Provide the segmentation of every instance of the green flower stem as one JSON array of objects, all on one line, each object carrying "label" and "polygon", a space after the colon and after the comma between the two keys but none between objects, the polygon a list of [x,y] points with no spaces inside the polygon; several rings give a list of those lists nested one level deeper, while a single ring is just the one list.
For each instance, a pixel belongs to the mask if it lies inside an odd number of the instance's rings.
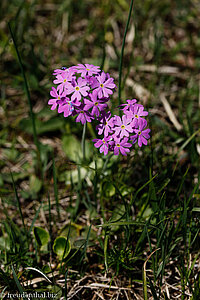
[{"label": "green flower stem", "polygon": [[105,170],[106,172],[107,165],[113,155],[113,153],[111,153],[107,155],[106,159],[102,168],[101,174],[100,174],[103,178],[104,174]]},{"label": "green flower stem", "polygon": [[126,25],[124,34],[123,39],[121,51],[120,57],[119,70],[119,74],[118,91],[118,103],[120,106],[121,102],[121,86],[122,70],[123,60],[125,44],[126,37],[130,21],[132,11],[134,0],[131,0],[130,9],[129,8],[129,13]]},{"label": "green flower stem", "polygon": [[83,157],[83,161],[85,161],[85,138],[87,126],[87,122],[86,122],[83,127],[82,139],[81,144]]}]

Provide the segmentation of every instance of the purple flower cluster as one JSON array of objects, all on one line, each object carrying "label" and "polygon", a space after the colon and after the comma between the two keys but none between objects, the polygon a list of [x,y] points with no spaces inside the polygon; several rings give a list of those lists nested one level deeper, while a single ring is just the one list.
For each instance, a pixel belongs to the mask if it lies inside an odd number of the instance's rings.
[{"label": "purple flower cluster", "polygon": [[121,117],[116,115],[112,117],[110,112],[101,114],[103,115],[99,118],[98,117],[99,123],[96,128],[99,135],[103,134],[105,136],[101,139],[95,139],[92,141],[96,143],[93,145],[106,155],[107,155],[109,151],[113,151],[114,155],[118,155],[121,151],[121,154],[126,156],[133,144],[137,143],[141,148],[142,144],[147,145],[147,141],[150,137],[149,133],[150,129],[146,128],[147,122],[143,117],[147,116],[148,112],[144,110],[143,105],[138,104],[136,99],[131,100],[127,100],[127,104],[119,105],[123,112],[123,116]]},{"label": "purple flower cluster", "polygon": [[146,129],[147,121],[143,118],[149,114],[147,113],[142,105],[138,104],[136,99],[128,100],[126,104],[119,105],[123,112],[122,117],[116,115],[112,117],[110,111],[106,112],[108,102],[116,87],[114,80],[109,74],[101,71],[99,67],[89,64],[79,64],[69,68],[63,67],[60,69],[56,69],[53,74],[56,78],[53,82],[58,88],[52,87],[50,94],[52,97],[48,102],[52,110],[58,109],[58,113],[63,113],[65,117],[72,116],[76,116],[76,122],[81,122],[82,124],[93,121],[96,117],[99,123],[96,128],[98,132],[98,135],[103,135],[103,138],[93,140],[95,148],[99,148],[100,153],[107,155],[110,151],[117,155],[121,154],[126,156],[133,144],[138,143],[140,148],[142,144],[147,145],[147,141],[150,137],[149,135],[150,129]]},{"label": "purple flower cluster", "polygon": [[113,90],[117,87],[114,83],[114,79],[110,77],[110,75],[105,73],[97,66],[92,65],[88,64],[78,64],[77,66],[73,66],[69,68],[63,67],[60,69],[56,69],[53,74],[57,78],[52,82],[57,85],[57,88],[52,87],[50,94],[53,98],[49,100],[48,104],[51,105],[51,109],[54,110],[58,107],[58,113],[64,113],[64,117],[72,116],[76,116],[76,122],[80,122],[83,124],[87,122],[91,122],[95,117],[99,117],[103,111],[107,108],[107,103],[109,95],[113,94]]}]

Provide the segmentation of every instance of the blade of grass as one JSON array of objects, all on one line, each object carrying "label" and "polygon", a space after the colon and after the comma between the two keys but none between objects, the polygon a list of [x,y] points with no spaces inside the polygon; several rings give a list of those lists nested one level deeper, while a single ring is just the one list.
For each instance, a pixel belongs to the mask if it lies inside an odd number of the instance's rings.
[{"label": "blade of grass", "polygon": [[[11,247],[14,252],[16,248],[16,245],[14,244],[16,244],[13,236],[11,226],[12,228],[12,220],[10,220],[9,216],[6,215],[7,220],[2,222],[3,226],[4,224],[5,231],[7,234],[9,238],[10,243],[10,247]],[[7,256],[7,252],[5,252],[5,255]],[[5,262],[7,258],[6,256]]]},{"label": "blade of grass", "polygon": [[187,207],[188,207],[191,200],[194,196],[195,195],[197,190],[200,186],[200,179],[199,177],[198,181],[194,187],[193,190],[190,195],[187,202]]},{"label": "blade of grass", "polygon": [[[149,184],[149,191],[148,196],[150,197],[152,204],[153,211],[157,211],[158,207],[158,202],[157,198],[156,191],[153,179]],[[149,171],[149,178],[151,181],[152,177],[152,171],[150,166]]]},{"label": "blade of grass", "polygon": [[191,248],[194,243],[199,234],[200,229],[198,229],[193,239],[190,243],[189,245]]},{"label": "blade of grass", "polygon": [[97,166],[97,162],[95,158],[95,169],[94,182],[93,186],[94,186],[93,190],[94,196],[94,201],[97,207],[97,194],[98,190],[97,189],[98,179]]},{"label": "blade of grass", "polygon": [[[24,291],[19,281],[14,269],[13,266],[11,266],[14,279],[20,293],[23,294]],[[22,299],[24,299],[23,297]]]},{"label": "blade of grass", "polygon": [[37,151],[38,160],[40,169],[41,172],[42,170],[41,160],[39,143],[36,129],[35,121],[35,117],[33,112],[31,99],[27,81],[22,61],[18,48],[17,43],[12,30],[10,21],[8,24],[9,29],[14,45],[20,67],[24,82],[25,91],[27,96],[29,108],[29,112],[32,124],[33,134],[34,143],[36,147]]},{"label": "blade of grass", "polygon": [[14,191],[18,206],[19,211],[21,218],[22,222],[25,232],[26,236],[27,234],[27,230],[25,225],[24,218],[22,213],[20,201],[16,187],[14,179],[11,170],[10,172],[12,180],[13,186]]},{"label": "blade of grass", "polygon": [[65,288],[64,292],[65,300],[67,300],[67,279],[68,271],[68,267],[67,270],[65,274]]},{"label": "blade of grass", "polygon": [[100,68],[102,70],[104,67],[105,60],[106,56],[106,54],[105,41],[102,46],[103,50],[102,56],[102,60]]},{"label": "blade of grass", "polygon": [[176,194],[177,200],[179,196],[183,186],[185,180],[190,167],[188,167],[181,180],[181,182],[178,188],[178,189]]},{"label": "blade of grass", "polygon": [[[150,251],[152,252],[153,251],[150,237],[149,233],[148,226],[149,225],[145,224],[146,233],[149,246]],[[156,281],[156,275],[155,264],[155,260],[156,259],[152,258],[153,271],[154,277],[154,281]]]},{"label": "blade of grass", "polygon": [[59,205],[58,192],[57,181],[56,170],[55,163],[54,154],[52,158],[53,164],[52,163],[53,167],[53,174],[54,190],[54,194],[56,202],[57,216],[58,214],[59,221],[60,219],[60,210]]},{"label": "blade of grass", "polygon": [[[96,227],[102,227],[117,226],[135,225],[142,226],[146,226],[146,223],[134,221],[126,221],[124,222],[117,222],[107,223],[99,225],[96,225]],[[148,224],[148,226],[155,229],[159,229],[156,225]]]},{"label": "blade of grass", "polygon": [[141,185],[143,186],[139,188],[134,195],[134,196],[131,200],[129,206],[129,210],[130,210],[132,205],[136,198],[139,192],[143,189],[150,183],[151,183],[151,181],[155,179],[158,175],[157,173],[156,175],[153,176],[155,177],[153,177],[143,185]]},{"label": "blade of grass", "polygon": [[[122,104],[121,103],[121,86],[122,72],[123,60],[124,52],[126,37],[130,21],[132,11],[134,0],[131,0],[130,9],[129,8],[129,13],[126,25],[124,34],[123,39],[121,51],[120,57],[119,68],[119,73],[118,90],[118,105]],[[121,111],[120,112],[121,114]]]},{"label": "blade of grass", "polygon": [[143,269],[143,286],[144,296],[144,300],[148,300],[147,287],[146,272],[146,265],[148,261],[151,257],[156,251],[160,250],[160,248],[156,249],[147,257],[147,259],[144,264]]},{"label": "blade of grass", "polygon": [[150,278],[149,279],[149,284],[153,297],[154,300],[158,300],[161,298],[158,298],[155,288]]},{"label": "blade of grass", "polygon": [[185,280],[185,286],[187,286],[187,282],[188,282],[190,276],[196,262],[200,255],[200,252],[198,252],[193,261],[190,268],[189,269],[186,275]]},{"label": "blade of grass", "polygon": [[178,154],[186,147],[197,134],[200,133],[200,129],[199,129],[193,133],[185,142],[180,148],[177,153]]},{"label": "blade of grass", "polygon": [[80,251],[82,247],[83,247],[85,243],[83,243],[74,253],[70,256],[68,260],[65,261],[65,266],[67,266],[69,262],[78,252],[79,251]]},{"label": "blade of grass", "polygon": [[[174,157],[177,157],[182,150],[189,144],[198,133],[200,133],[200,129],[199,129],[193,133],[183,144],[179,149],[174,155]],[[180,161],[180,159],[178,159],[176,163],[174,169],[173,167],[172,177],[173,177],[178,165]]]},{"label": "blade of grass", "polygon": [[49,215],[49,230],[50,238],[51,242],[50,242],[52,246],[52,227],[51,222],[52,218],[51,213],[51,202],[49,192],[48,195],[48,201]]},{"label": "blade of grass", "polygon": [[108,272],[108,259],[107,250],[108,246],[109,236],[106,232],[105,230],[105,234],[104,247],[104,260],[105,262],[106,272]]},{"label": "blade of grass", "polygon": [[36,220],[38,216],[43,203],[42,201],[37,211],[36,212],[35,216],[31,224],[30,228],[28,232],[28,235],[30,235]]},{"label": "blade of grass", "polygon": [[49,244],[50,256],[50,267],[52,276],[52,280],[53,284],[55,284],[55,280],[54,273],[52,267],[52,247],[53,243],[52,234],[52,227],[51,223],[52,219],[51,210],[51,201],[49,193],[48,194],[48,200],[49,216],[49,222],[48,220],[49,226],[49,230],[50,240]]},{"label": "blade of grass", "polygon": [[8,287],[7,285],[6,288],[5,286],[0,294],[0,298],[1,296],[0,300],[3,300],[4,296],[4,294],[6,290]]},{"label": "blade of grass", "polygon": [[90,234],[91,230],[92,224],[90,224],[87,235],[85,244],[84,245],[83,252],[80,259],[80,261],[81,263],[84,258],[85,257],[88,244]]},{"label": "blade of grass", "polygon": [[183,206],[183,210],[181,218],[182,218],[182,228],[183,240],[185,245],[187,244],[186,240],[187,236],[187,208],[186,199],[184,196]]},{"label": "blade of grass", "polygon": [[15,20],[16,22],[18,18],[20,14],[20,13],[22,10],[22,9],[24,6],[26,0],[23,0],[20,5],[15,16]]}]

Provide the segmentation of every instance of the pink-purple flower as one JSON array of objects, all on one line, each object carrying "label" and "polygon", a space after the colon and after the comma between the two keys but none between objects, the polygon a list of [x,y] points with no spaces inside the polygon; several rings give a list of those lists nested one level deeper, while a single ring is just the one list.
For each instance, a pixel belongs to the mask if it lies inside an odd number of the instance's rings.
[{"label": "pink-purple flower", "polygon": [[114,122],[115,126],[113,129],[115,132],[115,134],[118,138],[118,135],[120,139],[124,137],[124,136],[129,137],[129,133],[132,133],[133,131],[133,127],[130,125],[131,119],[127,118],[127,116],[125,115],[123,115],[122,118],[119,116],[115,116]]},{"label": "pink-purple flower", "polygon": [[111,138],[112,137],[105,137],[102,139],[93,139],[93,143],[94,141],[95,143],[94,145],[97,149],[98,147],[101,154],[103,151],[104,155],[107,155],[109,150],[110,145],[108,144],[110,143],[108,143]]},{"label": "pink-purple flower", "polygon": [[137,126],[139,120],[142,119],[144,118],[141,118],[148,115],[148,112],[146,111],[144,111],[144,109],[143,105],[137,104],[136,103],[130,111],[125,111],[126,114],[128,118],[132,118],[132,125],[133,127]]},{"label": "pink-purple flower", "polygon": [[96,115],[98,117],[100,115],[101,111],[103,111],[107,108],[107,104],[104,102],[108,100],[109,99],[98,99],[97,93],[95,90],[89,95],[90,99],[90,100],[85,98],[84,100],[85,106],[85,110],[88,110],[92,108],[91,114],[92,116]]},{"label": "pink-purple flower", "polygon": [[72,94],[71,98],[72,102],[74,100],[78,100],[76,103],[76,105],[80,105],[82,103],[79,100],[81,100],[82,96],[86,97],[88,95],[88,91],[90,90],[89,86],[85,85],[88,83],[83,78],[79,77],[77,81],[75,80],[70,84],[68,84],[66,92],[67,96],[68,95]]},{"label": "pink-purple flower", "polygon": [[69,74],[69,72],[72,76],[76,71],[76,70],[75,66],[73,66],[69,68],[65,67],[61,67],[60,69],[55,69],[53,73],[53,75],[64,74]]},{"label": "pink-purple flower", "polygon": [[74,106],[72,102],[71,100],[70,102],[70,98],[66,97],[56,102],[59,104],[58,111],[58,113],[64,113],[64,117],[68,117],[68,116],[72,115],[72,114],[74,110]]},{"label": "pink-purple flower", "polygon": [[54,84],[58,84],[57,89],[57,90],[61,92],[67,88],[70,84],[70,80],[71,81],[73,77],[72,78],[72,73],[70,72],[64,72],[66,73],[59,74],[57,75],[55,80],[53,82]]},{"label": "pink-purple flower", "polygon": [[104,98],[102,97],[108,98],[109,96],[109,95],[113,94],[113,89],[117,86],[114,83],[114,79],[112,78],[106,78],[106,75],[103,71],[100,75],[96,77],[97,80],[95,84],[94,85],[95,90],[97,91],[99,99],[100,98]]},{"label": "pink-purple flower", "polygon": [[55,110],[57,107],[58,103],[57,101],[61,100],[61,98],[66,96],[66,92],[60,92],[60,90],[57,91],[53,86],[51,92],[50,90],[50,95],[55,98],[50,99],[48,102],[49,105],[53,105],[51,106],[51,110]]},{"label": "pink-purple flower", "polygon": [[99,123],[100,124],[96,126],[97,131],[98,129],[98,134],[100,135],[104,133],[105,138],[106,137],[111,133],[113,133],[112,127],[113,129],[114,125],[114,117],[111,117],[111,113],[110,111],[106,113],[105,112],[101,114],[103,115],[98,119]]},{"label": "pink-purple flower", "polygon": [[133,109],[135,103],[137,103],[137,100],[136,99],[128,100],[130,99],[126,100],[127,103],[119,105],[120,109],[122,107],[123,112],[126,113],[126,112],[131,110],[132,109]]},{"label": "pink-purple flower", "polygon": [[92,115],[91,117],[91,114],[86,110],[85,109],[83,104],[82,104],[74,110],[74,114],[77,115],[76,122],[82,122],[80,123],[85,124],[86,122],[90,122],[94,119]]},{"label": "pink-purple flower", "polygon": [[100,72],[100,68],[99,66],[95,66],[90,64],[84,64],[86,65],[80,64],[78,64],[76,68],[77,72],[77,73],[81,73],[82,78],[83,77],[86,77],[86,75],[90,76],[98,74]]},{"label": "pink-purple flower", "polygon": [[126,137],[121,140],[120,138],[117,138],[113,141],[115,142],[114,147],[114,155],[119,155],[119,152],[121,152],[121,154],[127,156],[127,153],[131,151],[130,150],[129,148],[133,145],[130,143],[128,143],[128,137]]},{"label": "pink-purple flower", "polygon": [[138,140],[138,144],[140,148],[142,146],[142,144],[147,145],[147,141],[150,137],[149,133],[150,131],[150,129],[145,129],[147,125],[147,121],[144,119],[139,119],[138,122],[138,128],[136,129],[134,129],[135,135],[131,136],[130,139],[131,141],[132,139],[133,144],[137,142]]}]

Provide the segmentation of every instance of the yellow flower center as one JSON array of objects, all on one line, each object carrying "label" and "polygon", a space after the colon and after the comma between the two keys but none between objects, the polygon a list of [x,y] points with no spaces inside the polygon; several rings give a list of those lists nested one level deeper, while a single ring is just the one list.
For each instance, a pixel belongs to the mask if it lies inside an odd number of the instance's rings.
[{"label": "yellow flower center", "polygon": [[98,106],[98,102],[95,102],[95,106]]},{"label": "yellow flower center", "polygon": [[124,129],[125,129],[125,125],[121,125],[121,128]]},{"label": "yellow flower center", "polygon": [[138,131],[138,135],[141,135],[141,131]]},{"label": "yellow flower center", "polygon": [[118,143],[115,145],[118,147],[120,147],[120,144]]},{"label": "yellow flower center", "polygon": [[67,80],[65,78],[63,82],[65,83]]},{"label": "yellow flower center", "polygon": [[100,84],[100,87],[103,88],[105,86],[102,84]]},{"label": "yellow flower center", "polygon": [[76,89],[74,90],[79,91],[79,87],[78,86],[74,88]]},{"label": "yellow flower center", "polygon": [[87,68],[86,70],[88,71],[91,70]]},{"label": "yellow flower center", "polygon": [[106,143],[104,142],[106,141],[102,140],[104,144]]},{"label": "yellow flower center", "polygon": [[135,114],[135,118],[139,118],[137,114]]},{"label": "yellow flower center", "polygon": [[58,100],[60,100],[60,97],[58,97]]},{"label": "yellow flower center", "polygon": [[106,125],[109,123],[105,122],[105,126]]}]

